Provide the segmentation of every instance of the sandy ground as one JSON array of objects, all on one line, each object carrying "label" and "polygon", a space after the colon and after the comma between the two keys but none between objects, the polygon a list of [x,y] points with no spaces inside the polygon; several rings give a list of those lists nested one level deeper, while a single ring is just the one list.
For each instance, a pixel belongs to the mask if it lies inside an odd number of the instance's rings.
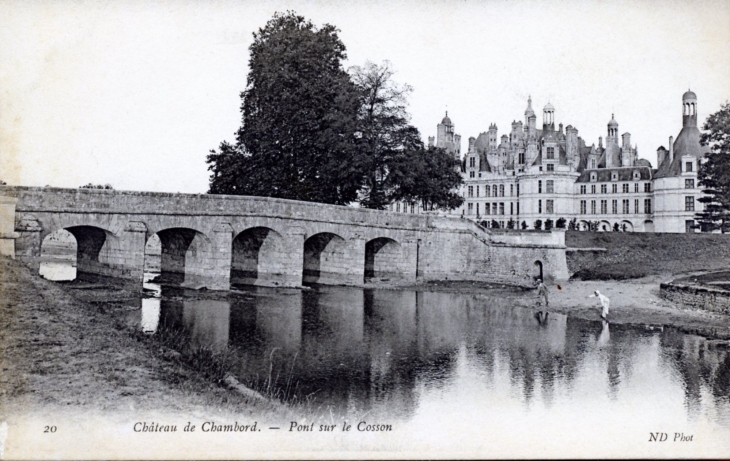
[{"label": "sandy ground", "polygon": [[[688,309],[659,297],[659,284],[674,279],[669,273],[628,280],[582,281],[567,281],[548,285],[549,303],[547,307],[537,304],[536,289],[518,289],[499,285],[475,282],[436,282],[407,286],[414,290],[487,294],[508,297],[514,300],[514,304],[538,311],[547,311],[561,313],[588,320],[600,320],[601,307],[597,298],[588,298],[596,289],[610,299],[610,311],[608,319],[610,323],[643,325],[648,328],[674,327],[686,333],[697,334],[715,339],[730,339],[730,316]],[[370,287],[386,288],[399,288],[392,284],[382,282],[369,284]]]}]

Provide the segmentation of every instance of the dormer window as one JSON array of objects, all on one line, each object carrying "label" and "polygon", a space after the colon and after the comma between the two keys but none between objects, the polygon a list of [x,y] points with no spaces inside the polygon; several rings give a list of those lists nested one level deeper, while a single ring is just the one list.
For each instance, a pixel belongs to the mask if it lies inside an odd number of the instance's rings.
[{"label": "dormer window", "polygon": [[590,180],[591,182],[595,182],[597,179],[597,177],[596,173],[591,173]]},{"label": "dormer window", "polygon": [[634,171],[633,174],[633,178],[635,181],[640,180],[640,175],[639,171]]},{"label": "dormer window", "polygon": [[594,158],[595,159],[591,159],[590,164],[590,168],[592,169],[596,169],[596,159]]},{"label": "dormer window", "polygon": [[551,160],[555,158],[554,147],[548,147],[546,150],[546,158]]},{"label": "dormer window", "polygon": [[617,172],[612,172],[611,179],[612,181],[616,181],[618,180],[618,176]]},{"label": "dormer window", "polygon": [[692,172],[693,170],[693,162],[686,162],[685,167],[685,171],[688,172]]}]

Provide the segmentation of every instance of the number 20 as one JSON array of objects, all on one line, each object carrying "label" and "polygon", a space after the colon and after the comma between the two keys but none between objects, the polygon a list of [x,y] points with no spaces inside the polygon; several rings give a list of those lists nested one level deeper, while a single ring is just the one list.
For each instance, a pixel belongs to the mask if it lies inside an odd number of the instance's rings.
[{"label": "number 20", "polygon": [[55,433],[57,429],[57,427],[55,426],[45,426],[44,429],[44,433]]}]

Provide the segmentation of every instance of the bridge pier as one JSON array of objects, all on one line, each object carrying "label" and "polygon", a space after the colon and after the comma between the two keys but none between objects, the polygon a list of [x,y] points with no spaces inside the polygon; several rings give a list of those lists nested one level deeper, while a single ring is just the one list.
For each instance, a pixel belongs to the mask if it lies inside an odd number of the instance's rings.
[{"label": "bridge pier", "polygon": [[15,209],[17,201],[17,198],[12,197],[0,196],[0,255],[7,256],[15,259],[15,240],[21,236],[15,231]]},{"label": "bridge pier", "polygon": [[144,253],[147,229],[145,224],[140,222],[130,222],[118,236],[99,228],[87,226],[74,226],[66,229],[77,239],[77,279],[94,279],[99,276],[126,279],[142,282],[144,274]]},{"label": "bridge pier", "polygon": [[365,241],[359,234],[347,240],[335,234],[325,232],[312,235],[304,242],[303,283],[315,283],[331,285],[357,285],[363,282],[364,275]]},{"label": "bridge pier", "polygon": [[232,248],[231,284],[264,286],[300,287],[302,280],[302,267],[304,232],[302,228],[294,228],[283,234],[266,227],[259,226],[247,229],[236,236],[233,241]]},{"label": "bridge pier", "polygon": [[177,283],[185,287],[204,287],[216,290],[229,290],[230,284],[232,229],[228,223],[220,223],[213,231],[209,237],[195,230],[183,228],[173,228],[158,232],[162,244],[161,255],[161,276],[164,281]]},{"label": "bridge pier", "polygon": [[15,229],[18,236],[15,242],[15,257],[36,272],[40,269],[41,244],[41,233],[43,229],[38,221],[33,217],[25,217],[16,224]]}]

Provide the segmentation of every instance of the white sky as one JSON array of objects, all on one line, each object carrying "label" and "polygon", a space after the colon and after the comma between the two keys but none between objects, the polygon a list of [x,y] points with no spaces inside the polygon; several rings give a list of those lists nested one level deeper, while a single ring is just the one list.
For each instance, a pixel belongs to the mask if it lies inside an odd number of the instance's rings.
[{"label": "white sky", "polygon": [[641,156],[656,164],[656,148],[681,129],[681,95],[690,86],[698,95],[701,122],[730,98],[730,1],[542,1],[399,1],[329,2],[243,1],[77,2],[65,1],[27,2],[0,0],[0,178],[11,184],[74,187],[89,183],[110,183],[117,189],[193,192],[206,192],[209,179],[204,157],[223,140],[232,141],[240,122],[240,91],[244,90],[251,35],[277,11],[293,9],[319,25],[330,23],[339,28],[348,53],[347,66],[390,60],[397,71],[396,81],[411,84],[410,113],[424,140],[434,135],[447,107],[466,152],[468,138],[480,134],[494,121],[503,135],[513,120],[522,120],[529,93],[541,125],[541,109],[549,100],[556,108],[556,122],[574,125],[589,145],[605,135],[607,123],[614,111],[621,133],[630,132]]}]

